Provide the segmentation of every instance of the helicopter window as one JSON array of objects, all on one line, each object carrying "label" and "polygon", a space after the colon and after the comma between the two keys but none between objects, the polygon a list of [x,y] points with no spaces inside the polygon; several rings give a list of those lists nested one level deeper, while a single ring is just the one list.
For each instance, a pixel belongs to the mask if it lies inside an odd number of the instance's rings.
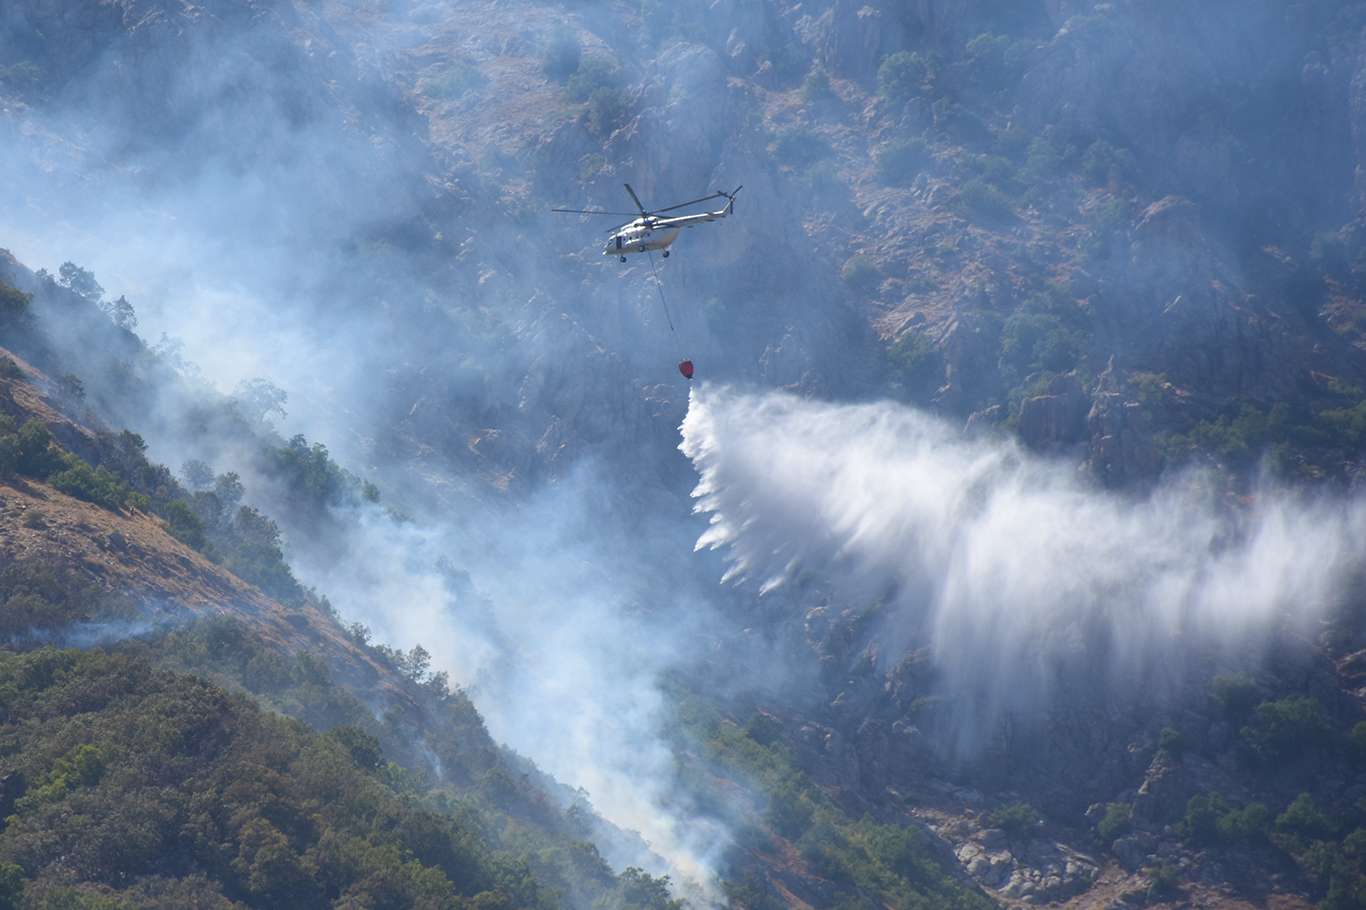
[{"label": "helicopter window", "polygon": [[617,235],[615,239],[616,247],[617,249],[621,249],[623,245],[623,240],[621,235]]}]

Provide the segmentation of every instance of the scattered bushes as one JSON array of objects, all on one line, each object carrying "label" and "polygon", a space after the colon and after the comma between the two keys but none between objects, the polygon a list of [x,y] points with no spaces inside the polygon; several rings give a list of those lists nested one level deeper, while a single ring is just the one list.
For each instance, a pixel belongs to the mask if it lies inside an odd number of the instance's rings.
[{"label": "scattered bushes", "polygon": [[1132,807],[1126,803],[1111,803],[1107,805],[1105,813],[1097,825],[1097,832],[1102,841],[1108,845],[1121,836],[1129,831],[1132,826]]},{"label": "scattered bushes", "polygon": [[966,214],[975,220],[987,224],[1000,224],[1014,219],[1013,205],[1009,197],[998,188],[980,178],[973,178],[964,182],[959,189],[959,200]]},{"label": "scattered bushes", "polygon": [[1326,838],[1332,837],[1337,832],[1337,825],[1325,814],[1320,809],[1308,793],[1300,793],[1275,820],[1276,830],[1295,833],[1311,837]]},{"label": "scattered bushes", "polygon": [[883,60],[878,69],[878,86],[880,94],[893,103],[902,104],[924,91],[925,84],[932,78],[932,69],[928,61],[918,53],[901,51],[889,55]]},{"label": "scattered bushes", "polygon": [[599,88],[592,93],[588,100],[587,113],[589,130],[600,138],[608,136],[626,122],[630,107],[630,97],[622,90],[611,88]]},{"label": "scattered bushes", "polygon": [[1232,843],[1258,839],[1265,835],[1269,820],[1269,812],[1263,804],[1254,802],[1241,807],[1232,807],[1220,793],[1208,795],[1198,795],[1189,799],[1183,820],[1179,825],[1181,836],[1192,844],[1207,845],[1218,843]]},{"label": "scattered bushes", "polygon": [[1240,731],[1243,743],[1255,759],[1265,762],[1294,758],[1325,745],[1331,731],[1327,715],[1321,703],[1315,697],[1299,696],[1265,702],[1258,706],[1251,722]]},{"label": "scattered bushes", "polygon": [[931,160],[928,144],[923,139],[913,138],[909,139],[891,141],[878,148],[874,154],[875,165],[879,178],[888,185],[907,185],[918,176]]},{"label": "scattered bushes", "polygon": [[10,324],[18,321],[27,315],[32,301],[31,295],[23,292],[0,280],[0,324]]},{"label": "scattered bushes", "polygon": [[846,261],[841,270],[841,278],[849,287],[858,292],[867,294],[875,291],[880,284],[882,279],[881,274],[869,259],[861,254],[857,254]]},{"label": "scattered bushes", "polygon": [[1014,836],[1024,835],[1032,831],[1040,823],[1040,816],[1028,803],[1017,802],[999,808],[987,814],[984,820],[989,827],[1001,829]]},{"label": "scattered bushes", "polygon": [[621,69],[614,63],[602,57],[591,56],[583,59],[574,72],[566,81],[565,90],[568,97],[575,102],[587,102],[594,92],[603,89],[621,90],[623,83]]}]

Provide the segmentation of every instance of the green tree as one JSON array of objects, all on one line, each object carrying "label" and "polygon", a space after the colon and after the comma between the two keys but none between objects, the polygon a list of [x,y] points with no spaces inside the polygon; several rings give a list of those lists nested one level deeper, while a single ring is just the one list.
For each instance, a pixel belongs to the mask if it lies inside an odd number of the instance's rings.
[{"label": "green tree", "polygon": [[878,85],[880,94],[893,103],[902,104],[921,93],[925,84],[931,78],[931,69],[925,58],[916,52],[901,51],[888,55],[881,63],[878,70]]},{"label": "green tree", "polygon": [[104,289],[97,281],[93,273],[68,261],[60,265],[58,283],[91,302],[98,303],[104,295]]}]

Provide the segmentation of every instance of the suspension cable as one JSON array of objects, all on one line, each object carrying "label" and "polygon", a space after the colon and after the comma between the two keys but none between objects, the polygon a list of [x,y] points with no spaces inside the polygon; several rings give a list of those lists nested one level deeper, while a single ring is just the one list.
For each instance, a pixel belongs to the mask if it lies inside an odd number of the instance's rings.
[{"label": "suspension cable", "polygon": [[673,323],[663,290],[661,281],[658,276],[653,255],[653,251],[647,249],[647,256],[648,256],[656,289],[671,332],[677,342],[679,341],[677,332]]}]

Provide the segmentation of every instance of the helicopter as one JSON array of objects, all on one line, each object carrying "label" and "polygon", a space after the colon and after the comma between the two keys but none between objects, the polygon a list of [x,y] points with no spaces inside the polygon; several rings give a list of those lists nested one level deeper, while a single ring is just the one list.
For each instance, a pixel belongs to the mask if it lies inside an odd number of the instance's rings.
[{"label": "helicopter", "polygon": [[[660,250],[666,259],[670,254],[670,247],[676,239],[682,228],[720,220],[733,212],[735,196],[744,187],[740,186],[730,192],[718,191],[706,196],[653,211],[646,210],[629,183],[623,184],[639,212],[617,212],[602,210],[582,210],[552,207],[551,212],[573,214],[629,216],[632,220],[610,229],[610,236],[603,255],[617,255],[621,262],[626,262],[628,254],[649,252]],[[728,199],[727,205],[718,210],[668,217],[659,217],[666,213],[718,198]]]}]

